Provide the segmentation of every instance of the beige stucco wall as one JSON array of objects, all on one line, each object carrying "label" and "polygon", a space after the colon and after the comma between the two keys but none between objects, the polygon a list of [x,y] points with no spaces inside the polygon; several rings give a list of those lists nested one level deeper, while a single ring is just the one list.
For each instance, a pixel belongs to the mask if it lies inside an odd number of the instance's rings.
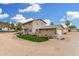
[{"label": "beige stucco wall", "polygon": [[38,28],[42,27],[46,25],[43,21],[39,20],[35,21],[33,21],[22,26],[27,29],[26,33],[31,34],[35,34],[36,33],[36,29],[40,29]]},{"label": "beige stucco wall", "polygon": [[63,30],[59,29],[56,30],[57,35],[62,35],[63,34]]},{"label": "beige stucco wall", "polygon": [[28,29],[32,29],[33,25],[33,23],[31,22],[25,25],[23,26]]},{"label": "beige stucco wall", "polygon": [[58,26],[60,27],[56,28],[56,31],[57,35],[63,35],[64,31],[64,28],[62,26]]},{"label": "beige stucco wall", "polygon": [[63,34],[67,34],[68,33],[68,29],[66,28],[63,29]]},{"label": "beige stucco wall", "polygon": [[56,29],[46,29],[48,30],[44,29],[40,29],[42,30],[39,30],[38,36],[45,36],[49,37],[52,36],[52,37],[56,35]]},{"label": "beige stucco wall", "polygon": [[32,30],[34,34],[36,31],[36,29],[38,29],[46,25],[43,21],[39,20],[37,21],[33,21],[33,27]]},{"label": "beige stucco wall", "polygon": [[26,32],[25,30],[26,34],[32,34],[33,22],[29,22],[31,23],[28,23],[22,26],[26,29]]}]

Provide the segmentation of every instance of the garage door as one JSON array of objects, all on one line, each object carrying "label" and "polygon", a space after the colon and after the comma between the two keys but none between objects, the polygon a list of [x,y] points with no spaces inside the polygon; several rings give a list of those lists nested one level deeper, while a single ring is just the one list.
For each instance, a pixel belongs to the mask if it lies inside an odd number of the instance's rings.
[{"label": "garage door", "polygon": [[57,30],[57,34],[60,35],[62,35],[62,30]]}]

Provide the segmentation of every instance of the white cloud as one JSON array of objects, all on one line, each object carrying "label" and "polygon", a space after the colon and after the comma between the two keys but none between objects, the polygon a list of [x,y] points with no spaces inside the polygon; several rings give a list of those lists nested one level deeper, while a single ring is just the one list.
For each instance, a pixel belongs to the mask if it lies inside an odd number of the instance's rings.
[{"label": "white cloud", "polygon": [[63,18],[59,21],[65,21],[65,19]]},{"label": "white cloud", "polygon": [[26,21],[24,16],[21,14],[15,14],[17,15],[11,18],[11,19],[16,20],[14,21],[23,23]]},{"label": "white cloud", "polygon": [[2,8],[0,8],[0,19],[3,19],[8,17],[10,16],[6,13],[2,13]]},{"label": "white cloud", "polygon": [[35,3],[36,4],[31,4],[31,6],[27,7],[24,9],[19,9],[19,12],[39,12],[41,9],[40,5]]},{"label": "white cloud", "polygon": [[11,20],[9,23],[12,24]]},{"label": "white cloud", "polygon": [[2,13],[2,8],[0,8],[0,13]]},{"label": "white cloud", "polygon": [[26,19],[26,22],[34,20],[33,18],[28,18],[30,19]]},{"label": "white cloud", "polygon": [[33,20],[33,18],[26,19],[22,14],[15,14],[17,15],[11,18],[12,19],[17,22],[23,23]]},{"label": "white cloud", "polygon": [[48,24],[45,25],[50,25],[51,21],[52,20],[47,19],[43,20]]},{"label": "white cloud", "polygon": [[32,5],[35,4],[45,4],[43,3],[28,3]]},{"label": "white cloud", "polygon": [[70,20],[79,19],[79,12],[77,11],[67,11],[67,19]]},{"label": "white cloud", "polygon": [[3,19],[8,17],[10,16],[6,13],[4,14],[0,14],[0,19]]},{"label": "white cloud", "polygon": [[16,14],[16,16],[11,19],[25,19],[22,14]]}]

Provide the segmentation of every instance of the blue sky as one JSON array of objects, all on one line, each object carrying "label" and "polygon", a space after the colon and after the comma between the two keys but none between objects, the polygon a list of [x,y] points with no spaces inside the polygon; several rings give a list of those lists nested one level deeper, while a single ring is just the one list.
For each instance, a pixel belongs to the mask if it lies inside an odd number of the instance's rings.
[{"label": "blue sky", "polygon": [[[16,17],[17,14],[21,14],[19,15],[23,17],[20,18],[23,18],[27,20],[31,18],[33,19],[37,18],[44,19],[48,19],[56,23],[62,23],[64,22],[60,20],[65,18],[63,17],[67,18],[67,16],[71,16],[73,18],[70,18],[70,22],[71,21],[73,25],[79,26],[79,15],[78,17],[79,9],[79,4],[72,4],[74,3],[70,4],[68,4],[64,3],[66,4],[62,3],[56,3],[58,4],[54,3],[48,3],[38,4],[38,6],[36,8],[37,10],[34,9],[30,11],[27,11],[29,10],[29,6],[33,7],[31,6],[35,4],[31,4],[25,3],[27,4],[23,4],[17,3],[19,4],[14,3],[16,4],[0,4],[0,9],[2,10],[1,13],[0,11],[1,15],[5,14],[5,13],[9,15],[9,16],[2,18],[0,18],[0,22],[14,22],[15,24],[16,20],[15,22],[16,19],[12,17]],[[27,9],[28,7],[28,10]],[[19,11],[20,10],[22,11]]]}]

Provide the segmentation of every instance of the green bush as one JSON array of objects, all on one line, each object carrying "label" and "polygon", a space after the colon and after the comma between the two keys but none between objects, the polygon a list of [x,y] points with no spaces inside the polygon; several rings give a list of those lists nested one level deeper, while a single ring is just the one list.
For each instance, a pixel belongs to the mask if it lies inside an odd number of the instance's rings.
[{"label": "green bush", "polygon": [[29,35],[18,35],[16,36],[22,39],[28,40],[36,42],[41,42],[48,41],[48,37],[41,37]]}]

